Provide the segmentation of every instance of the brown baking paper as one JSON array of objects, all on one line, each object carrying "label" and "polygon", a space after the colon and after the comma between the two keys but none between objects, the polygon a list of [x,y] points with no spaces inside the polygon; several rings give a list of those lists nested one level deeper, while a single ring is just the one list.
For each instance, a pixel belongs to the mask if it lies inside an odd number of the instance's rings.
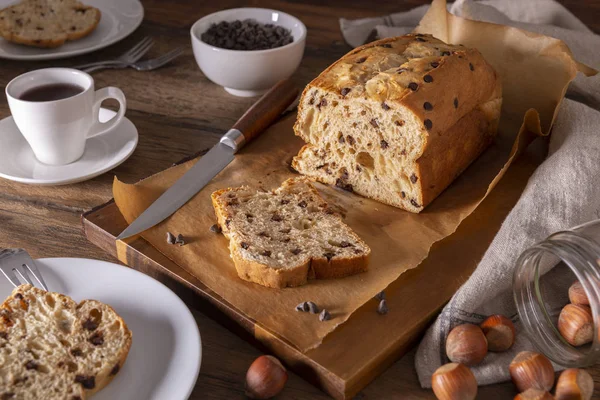
[{"label": "brown baking paper", "polygon": [[[567,47],[560,41],[502,26],[464,20],[447,14],[444,1],[435,1],[418,28],[418,32],[431,32],[443,40],[478,47],[503,78],[505,96],[499,136],[494,144],[444,192],[420,214],[412,214],[335,188],[317,184],[318,189],[329,203],[338,206],[345,216],[345,220],[372,248],[369,272],[342,279],[313,281],[299,288],[271,289],[239,279],[229,254],[227,238],[209,231],[209,227],[216,222],[209,195],[217,189],[246,185],[268,188],[277,187],[286,179],[295,175],[289,168],[290,161],[304,143],[292,133],[295,115],[286,117],[241,151],[232,163],[181,209],[162,223],[142,234],[147,241],[180,266],[195,276],[224,299],[256,322],[259,327],[289,342],[304,352],[319,345],[325,336],[343,322],[359,307],[398,278],[405,271],[418,265],[426,258],[432,244],[453,233],[463,219],[473,211],[501,177],[519,149],[529,143],[531,135],[547,135],[566,88],[580,67],[587,72],[592,72],[574,61]],[[197,161],[192,160],[132,185],[122,183],[115,178],[113,190],[115,202],[129,223]],[[295,306],[304,301],[312,301],[329,311],[333,317],[330,321],[320,322],[316,315],[294,312]],[[165,243],[167,231],[185,236],[187,244],[182,247]],[[520,132],[523,140],[515,140]]]}]

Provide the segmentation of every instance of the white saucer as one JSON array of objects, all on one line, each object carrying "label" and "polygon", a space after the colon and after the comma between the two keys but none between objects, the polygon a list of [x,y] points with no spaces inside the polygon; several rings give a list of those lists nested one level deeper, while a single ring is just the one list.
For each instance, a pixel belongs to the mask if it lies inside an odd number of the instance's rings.
[{"label": "white saucer", "polygon": [[[64,185],[84,181],[102,174],[114,168],[124,162],[134,151],[138,142],[138,131],[131,121],[124,117],[120,124],[111,131],[87,140],[84,154],[79,160],[64,166],[52,166],[41,163],[35,157],[30,147],[16,126],[11,116],[0,121],[0,177],[27,184],[42,185]],[[101,107],[99,116],[100,122],[105,122],[116,114],[112,111]]]},{"label": "white saucer", "polygon": [[[132,346],[124,366],[109,385],[93,396],[93,400],[115,400],[119,399],[136,400],[187,400],[192,391],[199,373],[201,361],[201,339],[195,319],[185,304],[169,289],[161,283],[135,270],[115,264],[96,260],[72,258],[48,258],[36,260],[36,264],[50,290],[66,294],[79,301],[86,299],[96,299],[112,306],[126,322],[133,335]],[[0,280],[0,301],[10,295],[13,288],[3,276]]]}]

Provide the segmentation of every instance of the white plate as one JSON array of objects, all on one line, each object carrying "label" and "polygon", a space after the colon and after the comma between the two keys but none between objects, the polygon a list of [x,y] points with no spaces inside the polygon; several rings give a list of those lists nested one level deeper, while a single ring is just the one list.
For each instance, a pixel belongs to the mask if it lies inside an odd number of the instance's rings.
[{"label": "white plate", "polygon": [[[132,346],[125,365],[110,384],[93,397],[94,400],[184,400],[188,398],[195,384],[201,365],[201,339],[196,322],[186,305],[169,289],[161,283],[135,270],[115,264],[96,260],[72,258],[48,258],[35,261],[50,290],[67,294],[78,302],[85,299],[95,299],[111,305],[124,320],[133,333]],[[0,281],[0,298],[5,299],[14,288],[3,277]]]},{"label": "white plate", "polygon": [[[67,42],[58,48],[50,49],[44,49],[15,44],[0,38],[0,58],[19,60],[43,60],[64,58],[87,53],[106,47],[130,35],[142,22],[144,15],[143,5],[137,0],[81,0],[85,4],[101,9],[101,19],[95,30],[89,35],[81,39]],[[19,1],[13,0],[0,0],[0,10]]]},{"label": "white plate", "polygon": [[[39,185],[64,185],[84,181],[102,174],[114,168],[127,160],[136,148],[138,141],[138,133],[136,128],[130,120],[125,117],[114,129],[106,133],[87,140],[84,154],[80,159],[70,164],[62,166],[52,166],[41,163],[35,157],[31,148],[18,129],[12,117],[8,117],[0,121],[0,177],[23,183]],[[105,122],[114,116],[116,112],[101,107],[98,120]]]}]

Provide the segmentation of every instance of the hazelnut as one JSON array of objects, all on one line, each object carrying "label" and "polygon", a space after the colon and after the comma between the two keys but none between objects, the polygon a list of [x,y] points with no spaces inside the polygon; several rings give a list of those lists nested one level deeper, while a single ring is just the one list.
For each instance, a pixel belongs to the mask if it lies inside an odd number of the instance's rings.
[{"label": "hazelnut", "polygon": [[563,371],[558,379],[555,394],[556,400],[588,400],[592,398],[594,387],[594,382],[592,377],[587,371],[580,369],[568,369]]},{"label": "hazelnut", "polygon": [[492,315],[485,320],[480,326],[487,340],[488,346],[488,350],[494,352],[500,352],[508,350],[513,345],[515,338],[515,327],[511,320],[502,315]]},{"label": "hazelnut", "polygon": [[585,291],[582,285],[579,281],[575,281],[570,287],[568,293],[570,302],[573,304],[586,305],[590,305],[589,300]]},{"label": "hazelnut", "polygon": [[562,310],[559,316],[558,323],[558,330],[567,342],[574,346],[580,346],[589,343],[593,340],[593,334],[594,330],[592,313],[589,306],[573,304],[567,304]]},{"label": "hazelnut", "polygon": [[509,366],[509,371],[513,382],[516,386],[520,393],[532,388],[545,391],[549,391],[552,387],[554,383],[554,370],[550,361],[543,355],[538,353],[527,351],[522,351],[513,359]]},{"label": "hazelnut", "polygon": [[268,399],[275,396],[283,389],[288,378],[286,370],[278,359],[269,355],[264,355],[257,358],[251,365],[246,374],[246,396],[255,399]]},{"label": "hazelnut", "polygon": [[478,326],[470,324],[463,324],[457,326],[451,330],[446,340],[446,353],[448,357],[452,362],[464,364],[468,366],[479,364],[484,358],[487,353],[487,341],[483,332]]},{"label": "hazelnut", "polygon": [[554,397],[547,391],[536,389],[531,388],[521,393],[514,397],[514,400],[554,400]]},{"label": "hazelnut", "polygon": [[477,383],[473,374],[469,368],[461,364],[455,363],[450,363],[442,366],[437,369],[432,376],[432,388],[437,399],[442,400],[471,400],[476,398],[477,390]]}]

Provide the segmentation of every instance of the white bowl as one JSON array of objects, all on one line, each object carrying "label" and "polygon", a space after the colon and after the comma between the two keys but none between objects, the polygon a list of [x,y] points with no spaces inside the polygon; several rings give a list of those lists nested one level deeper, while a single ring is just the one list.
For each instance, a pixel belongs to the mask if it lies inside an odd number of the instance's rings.
[{"label": "white bowl", "polygon": [[[226,91],[234,95],[246,97],[261,95],[281,80],[290,77],[300,64],[304,51],[306,35],[306,27],[300,20],[286,13],[276,10],[257,8],[236,8],[221,11],[208,15],[198,20],[191,28],[191,37],[194,56],[200,68],[208,79],[224,87]],[[291,30],[293,42],[280,47],[264,50],[232,50],[215,47],[203,42],[200,38],[202,33],[208,30],[212,24],[224,21],[244,20],[252,19],[264,24],[275,24]]]}]

